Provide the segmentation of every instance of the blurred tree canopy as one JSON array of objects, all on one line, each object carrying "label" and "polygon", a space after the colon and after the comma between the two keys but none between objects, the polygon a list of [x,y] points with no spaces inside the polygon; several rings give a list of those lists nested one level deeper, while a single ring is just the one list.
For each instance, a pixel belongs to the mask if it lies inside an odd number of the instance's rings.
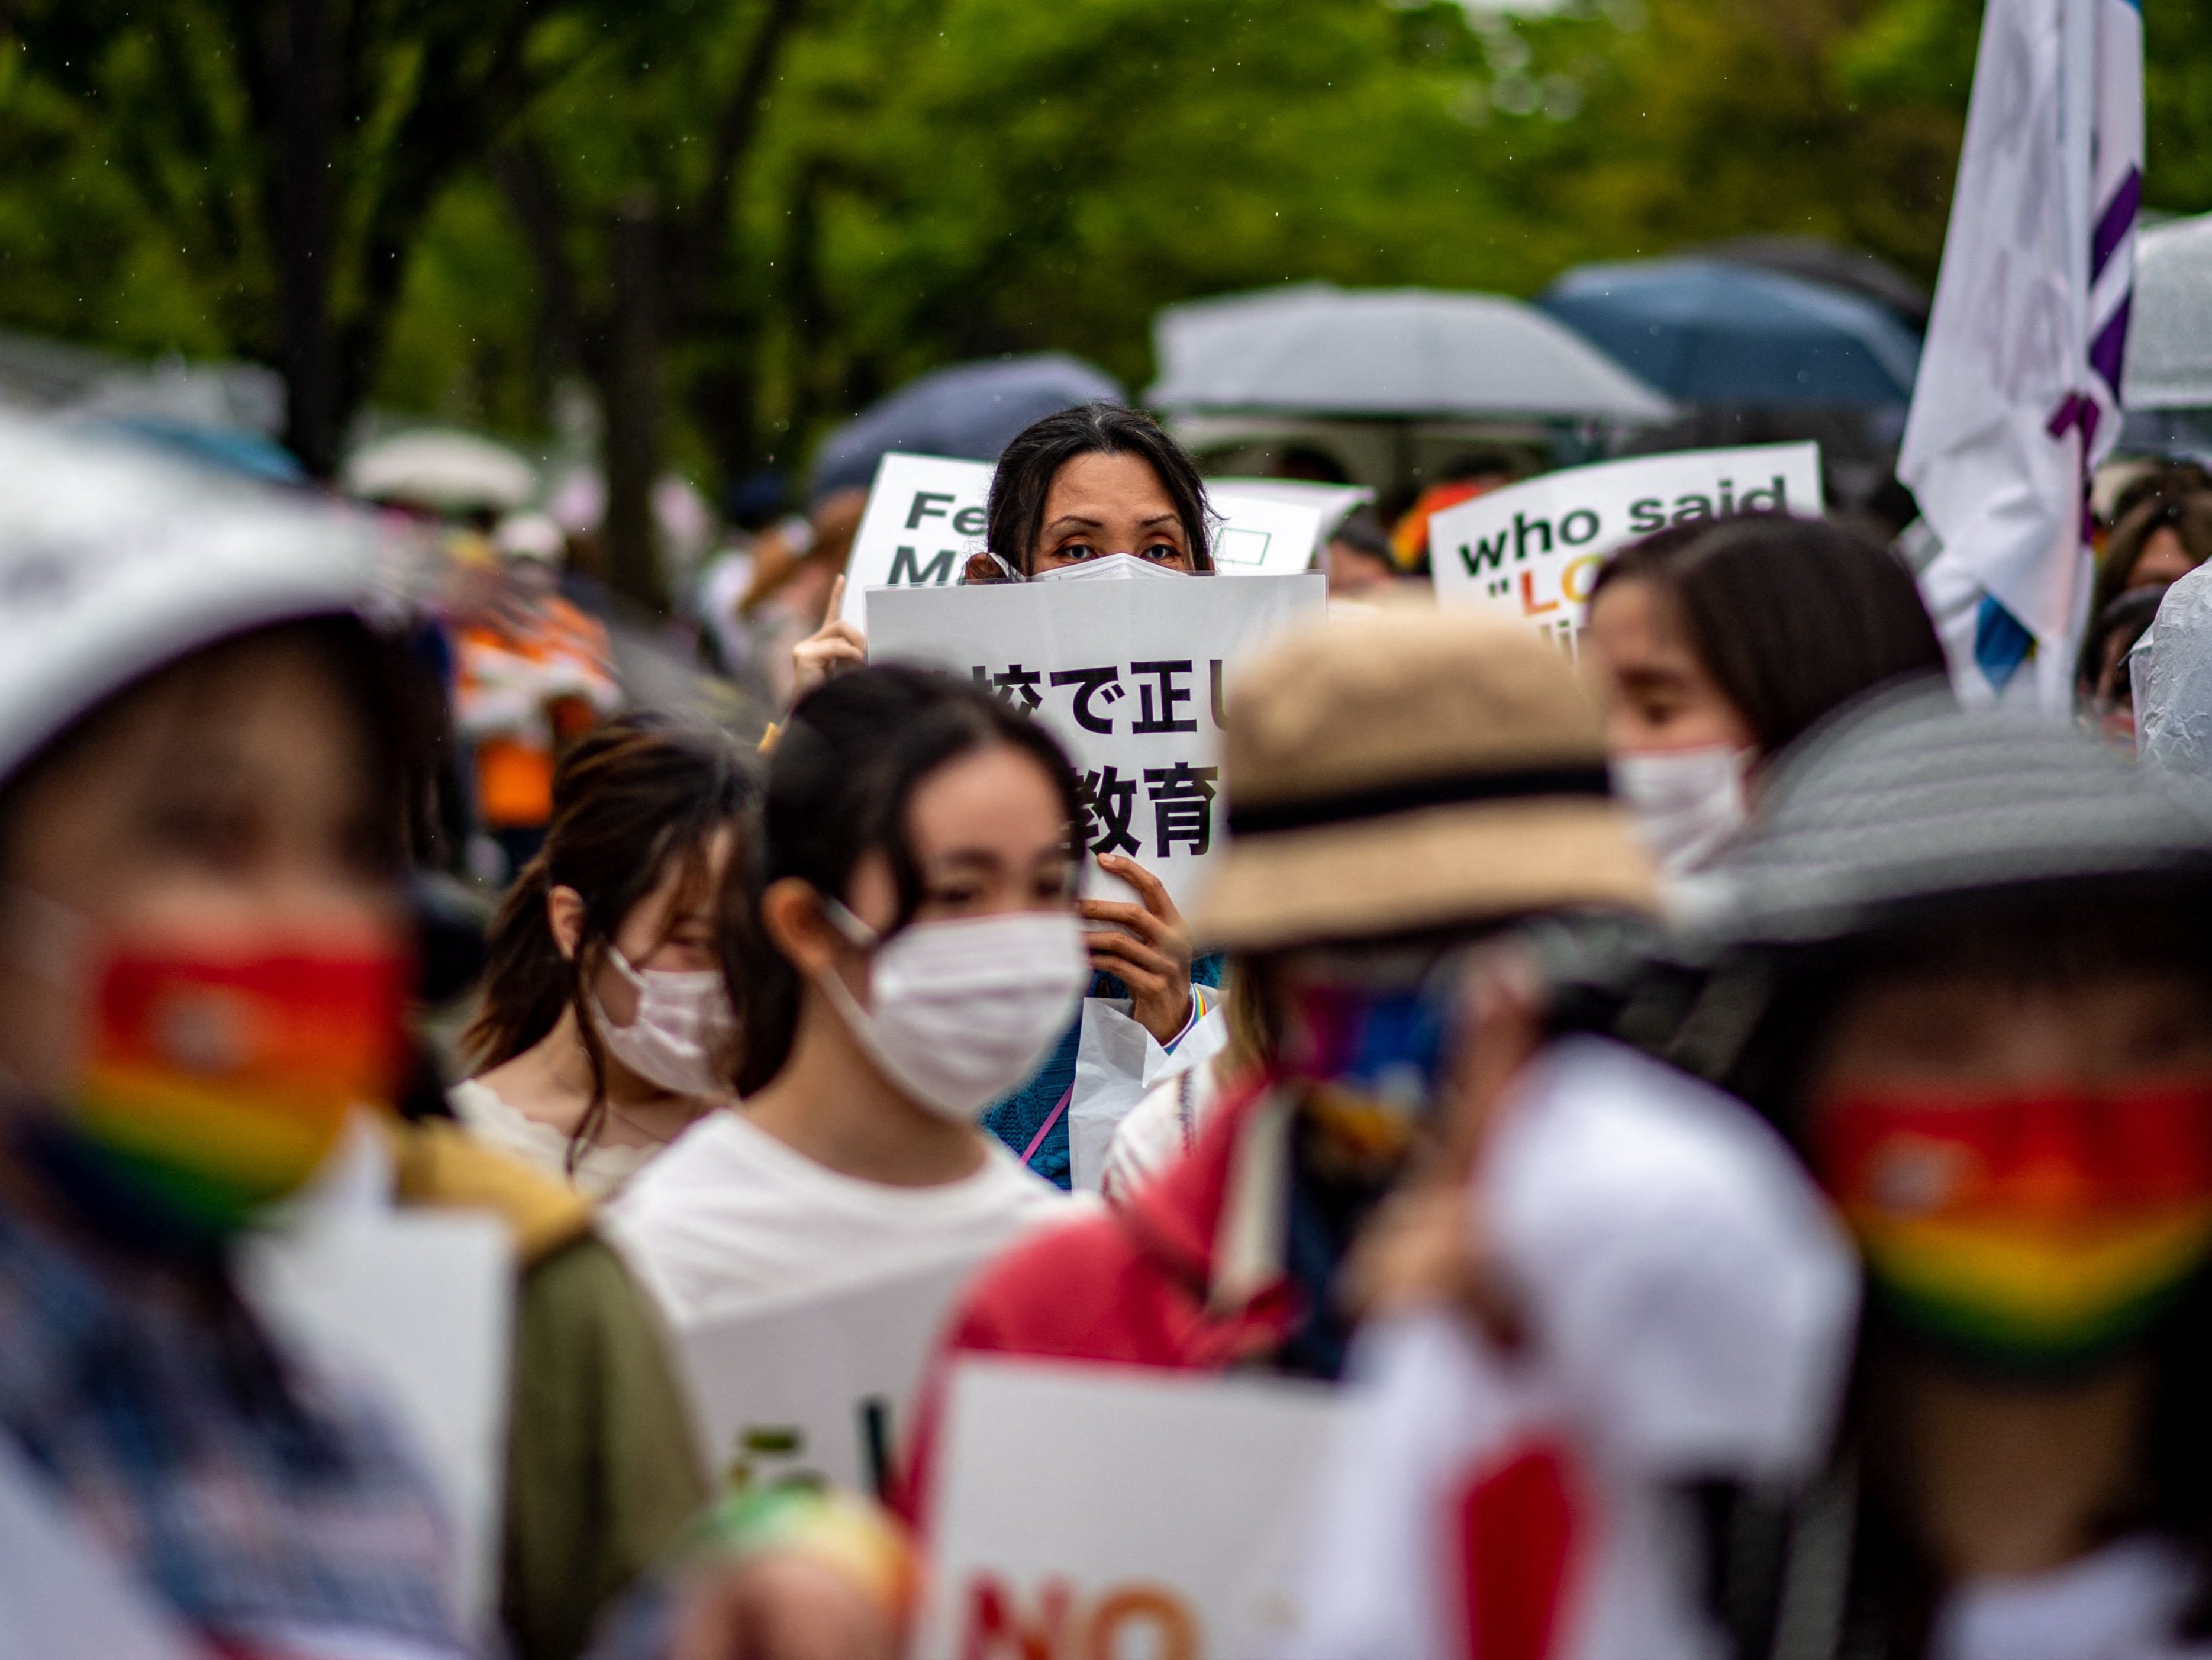
[{"label": "blurred tree canopy", "polygon": [[[1054,346],[1087,355],[1140,389],[1150,375],[1150,317],[1172,300],[1307,277],[1531,292],[1577,259],[1637,255],[1744,233],[1812,233],[1878,253],[1933,281],[1980,22],[1979,0],[1565,0],[1539,12],[1420,0],[319,0],[387,20],[375,64],[352,64],[333,180],[338,243],[363,250],[336,277],[336,315],[360,332],[358,395],[534,436],[545,431],[556,386],[580,377],[619,404],[618,375],[648,352],[632,395],[658,400],[668,452],[714,483],[799,462],[824,426],[921,368],[967,356]],[[240,18],[307,0],[18,0],[0,70],[0,323],[148,350],[282,356],[280,256],[267,237],[272,155],[239,67]],[[2212,9],[2148,5],[2148,200],[2172,211],[2212,210]],[[370,180],[410,166],[405,111],[470,64],[489,95],[401,216],[379,233]]]}]

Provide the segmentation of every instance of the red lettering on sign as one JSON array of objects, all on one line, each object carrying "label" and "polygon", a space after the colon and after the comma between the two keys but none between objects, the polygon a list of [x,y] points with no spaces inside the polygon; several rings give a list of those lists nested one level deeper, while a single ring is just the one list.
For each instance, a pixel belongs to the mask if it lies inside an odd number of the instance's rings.
[{"label": "red lettering on sign", "polygon": [[1524,616],[1533,617],[1559,609],[1559,601],[1553,600],[1540,605],[1535,602],[1533,589],[1534,571],[1523,571],[1521,575],[1521,588]]},{"label": "red lettering on sign", "polygon": [[1040,1587],[1035,1620],[1024,1620],[1007,1587],[994,1575],[978,1574],[969,1580],[965,1627],[960,1650],[963,1660],[1073,1660],[1064,1647],[1073,1595],[1066,1580],[1047,1578]]}]

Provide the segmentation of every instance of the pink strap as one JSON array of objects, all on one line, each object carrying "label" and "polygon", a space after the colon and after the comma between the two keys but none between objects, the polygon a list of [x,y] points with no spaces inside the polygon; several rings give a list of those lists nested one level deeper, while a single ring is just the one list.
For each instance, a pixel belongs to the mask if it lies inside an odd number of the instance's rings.
[{"label": "pink strap", "polygon": [[1051,1113],[1038,1129],[1022,1154],[1021,1163],[1026,1167],[1034,1157],[1051,1130],[1067,1110],[1072,1101],[1073,1085],[1072,1082]]}]

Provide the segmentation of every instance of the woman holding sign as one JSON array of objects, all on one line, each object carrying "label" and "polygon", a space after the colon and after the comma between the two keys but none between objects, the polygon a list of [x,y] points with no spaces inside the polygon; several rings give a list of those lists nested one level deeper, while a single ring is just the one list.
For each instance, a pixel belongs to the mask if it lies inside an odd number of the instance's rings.
[{"label": "woman holding sign", "polygon": [[1613,776],[1667,875],[1679,877],[1702,868],[1735,840],[1747,821],[1753,787],[1779,751],[1830,712],[1874,688],[1904,678],[1942,674],[1946,660],[1910,569],[1890,551],[1819,521],[1764,514],[1670,529],[1619,550],[1595,577],[1585,647],[1599,680]]},{"label": "woman holding sign", "polygon": [[[1000,455],[988,503],[987,550],[970,556],[963,578],[968,584],[1213,575],[1210,515],[1203,480],[1190,456],[1148,417],[1119,405],[1096,402],[1041,419],[1017,436]],[[1086,937],[1097,976],[1081,1019],[1067,1027],[1036,1074],[990,1109],[983,1122],[1038,1173],[1066,1188],[1075,1177],[1069,1120],[1081,1108],[1109,1118],[1115,1096],[1133,1105],[1172,1054],[1186,1060],[1226,1040],[1218,1018],[1218,962],[1194,963],[1188,928],[1162,883],[1133,859],[1109,853],[1097,857],[1098,868],[1131,890],[1133,900],[1083,900],[1079,914],[1099,927]],[[857,628],[839,619],[842,589],[831,599],[824,628],[794,653],[802,687],[866,659],[866,641]],[[1077,1081],[1085,1020],[1100,1051],[1143,1055],[1141,1075],[1120,1064],[1102,1064],[1103,1084],[1079,1100]]]}]

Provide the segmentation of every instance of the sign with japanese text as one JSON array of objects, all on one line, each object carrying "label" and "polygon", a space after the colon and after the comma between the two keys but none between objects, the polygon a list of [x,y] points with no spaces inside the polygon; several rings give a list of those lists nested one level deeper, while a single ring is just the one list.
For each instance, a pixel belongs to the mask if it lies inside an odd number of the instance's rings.
[{"label": "sign with japanese text", "polygon": [[1676,453],[1593,465],[1545,474],[1439,512],[1430,521],[1431,565],[1439,602],[1474,606],[1528,623],[1572,651],[1579,642],[1591,582],[1613,549],[1662,530],[1741,512],[1775,512],[1815,517],[1824,510],[1818,445],[1804,442]]},{"label": "sign with japanese text", "polygon": [[1271,1650],[1297,1628],[1295,1567],[1305,1548],[1311,1493],[1342,1411],[1338,1391],[1327,1385],[1278,1378],[1155,1372],[1080,1364],[973,1358],[959,1360],[950,1381],[930,1503],[931,1576],[915,1652],[919,1660],[1072,1660],[1145,1656],[1158,1660],[1249,1660]]},{"label": "sign with japanese text", "polygon": [[951,1257],[898,1277],[827,1295],[811,1295],[700,1319],[677,1332],[677,1347],[693,1404],[695,1432],[710,1484],[717,1488],[741,1475],[751,1486],[816,1478],[872,1496],[888,1472],[940,1327],[957,1295],[983,1260],[971,1255]]},{"label": "sign with japanese text", "polygon": [[[985,549],[988,501],[994,468],[992,463],[892,452],[880,462],[848,563],[843,620],[867,628],[870,591],[887,587],[944,587],[960,583],[969,556]],[[1308,570],[1322,532],[1322,503],[1226,489],[1208,496],[1217,518],[1212,534],[1217,568],[1224,575],[1285,575]]]},{"label": "sign with japanese text", "polygon": [[872,598],[872,658],[923,662],[969,676],[1010,703],[1038,714],[1066,747],[1085,783],[1087,812],[1082,832],[1090,854],[1125,854],[1158,874],[1187,914],[1223,830],[1218,751],[1225,678],[1240,657],[1293,622],[1324,615],[1326,580],[1316,574],[1237,580],[1162,575],[1120,581],[997,584],[959,588],[881,591]]}]

